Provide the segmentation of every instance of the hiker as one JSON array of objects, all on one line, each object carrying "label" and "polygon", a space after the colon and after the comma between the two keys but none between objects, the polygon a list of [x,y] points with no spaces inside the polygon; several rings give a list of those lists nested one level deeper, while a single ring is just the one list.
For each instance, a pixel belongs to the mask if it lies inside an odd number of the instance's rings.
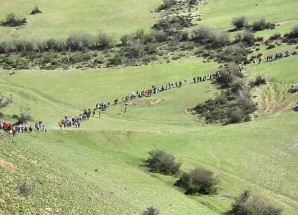
[{"label": "hiker", "polygon": [[182,85],[182,81],[180,79],[179,83],[179,87],[183,86]]},{"label": "hiker", "polygon": [[47,129],[45,125],[42,125],[42,131],[45,132],[47,131]]},{"label": "hiker", "polygon": [[38,123],[35,123],[35,127],[36,131],[39,131],[39,128]]},{"label": "hiker", "polygon": [[62,120],[60,120],[59,119],[58,124],[61,130],[62,128]]}]

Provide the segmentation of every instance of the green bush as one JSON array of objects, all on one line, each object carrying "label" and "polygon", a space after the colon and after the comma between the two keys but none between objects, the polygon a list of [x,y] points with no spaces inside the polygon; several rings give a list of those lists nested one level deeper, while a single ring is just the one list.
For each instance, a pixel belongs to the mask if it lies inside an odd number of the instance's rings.
[{"label": "green bush", "polygon": [[158,12],[162,10],[166,10],[170,8],[176,4],[176,1],[174,0],[163,0],[163,4],[158,7],[156,11]]},{"label": "green bush", "polygon": [[243,28],[248,24],[248,20],[247,17],[243,16],[239,16],[241,17],[236,17],[232,19],[232,23],[235,27],[235,28],[239,30]]},{"label": "green bush", "polygon": [[226,32],[218,31],[208,26],[198,26],[192,30],[192,32],[191,36],[192,40],[198,43],[203,44],[213,44],[214,46],[218,46],[220,47],[226,45],[230,43],[230,40],[228,35]]},{"label": "green bush", "polygon": [[261,77],[263,76],[258,75],[256,79],[253,84],[254,86],[258,86],[266,84],[266,82],[265,78]]},{"label": "green bush", "polygon": [[250,121],[251,119],[250,114],[257,110],[256,104],[251,101],[250,96],[249,88],[245,86],[243,82],[235,80],[231,85],[232,88],[224,91],[219,95],[213,99],[209,99],[203,103],[196,105],[193,109],[196,113],[205,118],[206,123],[217,123],[219,122],[225,124],[230,124]]},{"label": "green bush", "polygon": [[103,32],[99,32],[96,36],[94,40],[94,43],[93,47],[97,49],[105,49],[110,47],[114,45],[115,43],[115,39],[114,41],[113,37],[108,34]]},{"label": "green bush", "polygon": [[18,15],[17,15],[14,13],[9,13],[8,15],[7,13],[6,19],[3,23],[2,21],[2,25],[7,26],[14,27],[23,25],[27,23],[26,18],[22,16]]},{"label": "green bush", "polygon": [[150,157],[146,160],[147,164],[147,166],[151,172],[155,172],[167,175],[174,175],[178,173],[181,165],[181,163],[176,162],[174,156],[165,152],[165,151],[160,150],[157,150],[149,152]]},{"label": "green bush", "polygon": [[238,65],[234,63],[230,63],[226,65],[227,66],[223,68],[219,71],[220,75],[221,76],[216,79],[216,83],[218,83],[221,87],[226,88],[226,87],[230,87],[233,82],[238,78],[242,78],[243,76],[243,75],[239,70]]},{"label": "green bush", "polygon": [[289,36],[291,37],[289,38],[298,38],[298,25],[297,25],[293,26],[293,27],[291,31]]},{"label": "green bush", "polygon": [[42,13],[42,12],[36,5],[35,8],[31,11],[31,15],[37,14],[38,13]]},{"label": "green bush", "polygon": [[257,196],[252,196],[250,191],[244,191],[236,200],[232,205],[232,209],[225,214],[230,215],[259,215],[257,214],[264,215],[281,215],[282,210],[271,205],[265,202]]},{"label": "green bush", "polygon": [[246,31],[244,32],[243,33],[242,38],[242,42],[247,45],[249,45],[249,46],[254,44],[255,40],[254,34],[250,31]]},{"label": "green bush", "polygon": [[209,195],[216,194],[217,192],[217,186],[218,182],[215,178],[213,172],[201,168],[197,168],[188,173],[183,173],[181,177],[176,181],[175,186],[181,187],[185,189],[185,194],[187,195],[198,194]]},{"label": "green bush", "polygon": [[81,33],[72,33],[66,40],[65,42],[68,49],[72,51],[76,51],[83,50],[83,48],[87,49],[90,45],[91,47],[91,36],[89,34]]},{"label": "green bush", "polygon": [[261,18],[260,19],[253,22],[252,26],[252,30],[257,31],[261,31],[266,29],[270,29],[274,28],[274,24],[272,24],[268,22],[265,21],[267,20],[263,17]]},{"label": "green bush", "polygon": [[113,58],[110,59],[108,64],[111,65],[118,65],[122,64],[122,59],[120,55],[116,54]]}]

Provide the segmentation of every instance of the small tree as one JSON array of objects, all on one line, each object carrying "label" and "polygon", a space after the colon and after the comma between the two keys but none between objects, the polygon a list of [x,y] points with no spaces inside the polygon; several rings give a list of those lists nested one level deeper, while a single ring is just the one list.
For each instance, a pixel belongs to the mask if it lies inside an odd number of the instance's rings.
[{"label": "small tree", "polygon": [[243,28],[247,25],[248,21],[247,17],[243,16],[239,16],[241,17],[237,17],[233,18],[232,23],[235,27],[235,28],[239,30]]},{"label": "small tree", "polygon": [[160,150],[157,150],[149,152],[150,157],[146,160],[148,166],[151,172],[155,172],[167,175],[172,175],[177,174],[181,165],[181,163],[177,163],[174,156],[165,152],[165,151]]},{"label": "small tree", "polygon": [[281,215],[281,209],[273,207],[273,206],[265,202],[257,196],[252,196],[250,191],[245,190],[239,197],[238,197],[232,205],[232,209],[225,214],[232,215],[253,215],[257,214],[268,215]]},{"label": "small tree", "polygon": [[191,194],[200,194],[207,195],[216,194],[217,192],[217,186],[218,182],[215,178],[213,172],[201,168],[197,168],[188,173],[184,173],[180,178],[177,182],[176,180],[175,186],[183,187],[186,191],[185,192],[186,195]]}]

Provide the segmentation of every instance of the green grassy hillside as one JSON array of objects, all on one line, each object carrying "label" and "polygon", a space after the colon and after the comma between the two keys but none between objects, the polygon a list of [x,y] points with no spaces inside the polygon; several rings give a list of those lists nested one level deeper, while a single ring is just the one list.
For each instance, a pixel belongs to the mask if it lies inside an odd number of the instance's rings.
[{"label": "green grassy hillside", "polygon": [[[67,37],[71,32],[81,32],[93,34],[103,31],[113,35],[117,38],[126,33],[130,33],[140,29],[148,30],[154,23],[159,14],[151,13],[160,3],[160,1],[152,0],[148,1],[144,0],[138,1],[130,0],[116,1],[118,0],[106,1],[102,0],[98,1],[89,0],[61,1],[57,0],[51,1],[43,1],[26,0],[16,1],[4,0],[0,2],[0,20],[4,20],[8,13],[12,12],[26,17],[28,23],[26,26],[18,28],[4,27],[0,27],[0,40],[17,38],[36,39],[42,40],[43,39],[54,38],[59,39]],[[36,5],[43,12],[35,15],[29,15]]]},{"label": "green grassy hillside", "polygon": [[[1,120],[13,121],[12,114],[20,114],[20,108],[29,107],[33,119],[29,124],[42,120],[48,127],[48,133],[18,134],[11,142],[0,139],[0,214],[140,214],[148,207],[153,206],[159,209],[162,214],[190,215],[195,214],[222,214],[228,210],[236,197],[246,189],[251,190],[273,205],[283,210],[282,214],[294,215],[298,213],[297,154],[298,135],[297,128],[297,113],[291,110],[298,100],[298,93],[291,94],[287,92],[293,84],[298,84],[297,62],[298,56],[295,55],[272,62],[266,62],[256,65],[247,65],[244,74],[251,81],[259,75],[266,79],[267,84],[253,89],[253,99],[259,106],[251,122],[229,125],[205,124],[203,119],[191,114],[188,109],[217,95],[221,90],[209,81],[193,84],[191,79],[195,76],[209,74],[218,70],[220,65],[212,61],[208,62],[198,57],[185,58],[167,63],[156,63],[135,67],[79,70],[75,69],[46,71],[42,70],[0,71],[0,92],[4,95],[12,95],[13,102],[1,110],[5,115]],[[161,1],[145,1],[141,3],[134,1],[83,1],[87,9],[82,13],[82,0],[72,5],[70,1],[59,2],[55,1],[50,2],[42,1],[38,5],[43,13],[30,17],[29,25],[18,31],[21,37],[28,31],[30,37],[41,30],[43,38],[66,36],[72,30],[95,32],[98,25],[89,22],[93,12],[97,14],[96,7],[106,3],[103,10],[107,14],[98,16],[102,27],[118,36],[126,32],[131,32],[141,28],[149,29],[158,14],[150,13]],[[247,10],[247,16],[253,20],[261,16],[268,16],[268,21],[277,22],[290,21],[287,27],[259,33],[269,36],[274,31],[288,31],[296,21],[294,15],[290,12],[283,16],[276,14],[282,11],[293,10],[298,3],[290,0],[282,4],[282,1],[211,1],[199,6],[197,10],[203,12],[202,23],[220,26],[225,29],[231,28],[230,20],[235,16],[242,15],[241,10]],[[144,162],[148,157],[148,152],[155,149],[161,149],[172,154],[182,162],[182,170],[187,171],[197,167],[203,167],[214,172],[220,181],[218,195],[208,196],[185,196],[183,191],[173,186],[177,178],[148,172]],[[123,103],[110,107],[102,114],[82,123],[80,129],[73,128],[60,130],[57,122],[66,115],[70,116],[79,113],[85,108],[93,108],[97,102],[107,102],[150,87],[154,84],[158,86],[184,79],[189,80],[187,85],[162,92],[149,98],[140,98],[128,102],[127,112],[122,114]],[[24,14],[36,5],[36,2],[26,0],[14,4],[10,1],[0,2],[0,9],[20,11]],[[48,26],[48,18],[44,19],[39,26],[30,24],[38,17],[46,16],[58,18],[55,14],[71,6],[71,10],[61,14],[61,23],[52,28]],[[262,46],[253,55],[261,53],[265,56],[289,49],[294,52],[297,47],[284,44],[269,50]],[[17,187],[25,182],[33,186],[29,196],[19,196]],[[133,10],[125,20],[121,17],[123,13],[114,13],[117,8],[123,11]],[[0,26],[0,34],[7,38],[7,29]],[[5,16],[5,11],[0,10],[0,15]],[[261,11],[254,8],[268,8]],[[70,24],[64,29],[64,22]],[[134,11],[132,5],[140,9]],[[130,23],[136,20],[140,23]],[[77,19],[81,22],[72,22]]]}]

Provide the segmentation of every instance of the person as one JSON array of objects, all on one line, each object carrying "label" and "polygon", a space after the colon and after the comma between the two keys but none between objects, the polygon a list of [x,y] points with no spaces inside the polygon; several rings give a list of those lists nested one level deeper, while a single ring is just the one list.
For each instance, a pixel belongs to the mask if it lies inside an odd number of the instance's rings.
[{"label": "person", "polygon": [[124,112],[128,111],[127,110],[127,106],[128,104],[126,102]]},{"label": "person", "polygon": [[29,127],[29,132],[31,133],[33,131],[32,126],[31,124]]},{"label": "person", "polygon": [[12,133],[13,137],[16,135],[17,131],[16,130],[16,126],[14,124],[12,128]]},{"label": "person", "polygon": [[101,114],[100,110],[99,113],[99,119],[101,115]]},{"label": "person", "polygon": [[93,117],[95,117],[95,113],[96,113],[94,108],[93,113]]}]

